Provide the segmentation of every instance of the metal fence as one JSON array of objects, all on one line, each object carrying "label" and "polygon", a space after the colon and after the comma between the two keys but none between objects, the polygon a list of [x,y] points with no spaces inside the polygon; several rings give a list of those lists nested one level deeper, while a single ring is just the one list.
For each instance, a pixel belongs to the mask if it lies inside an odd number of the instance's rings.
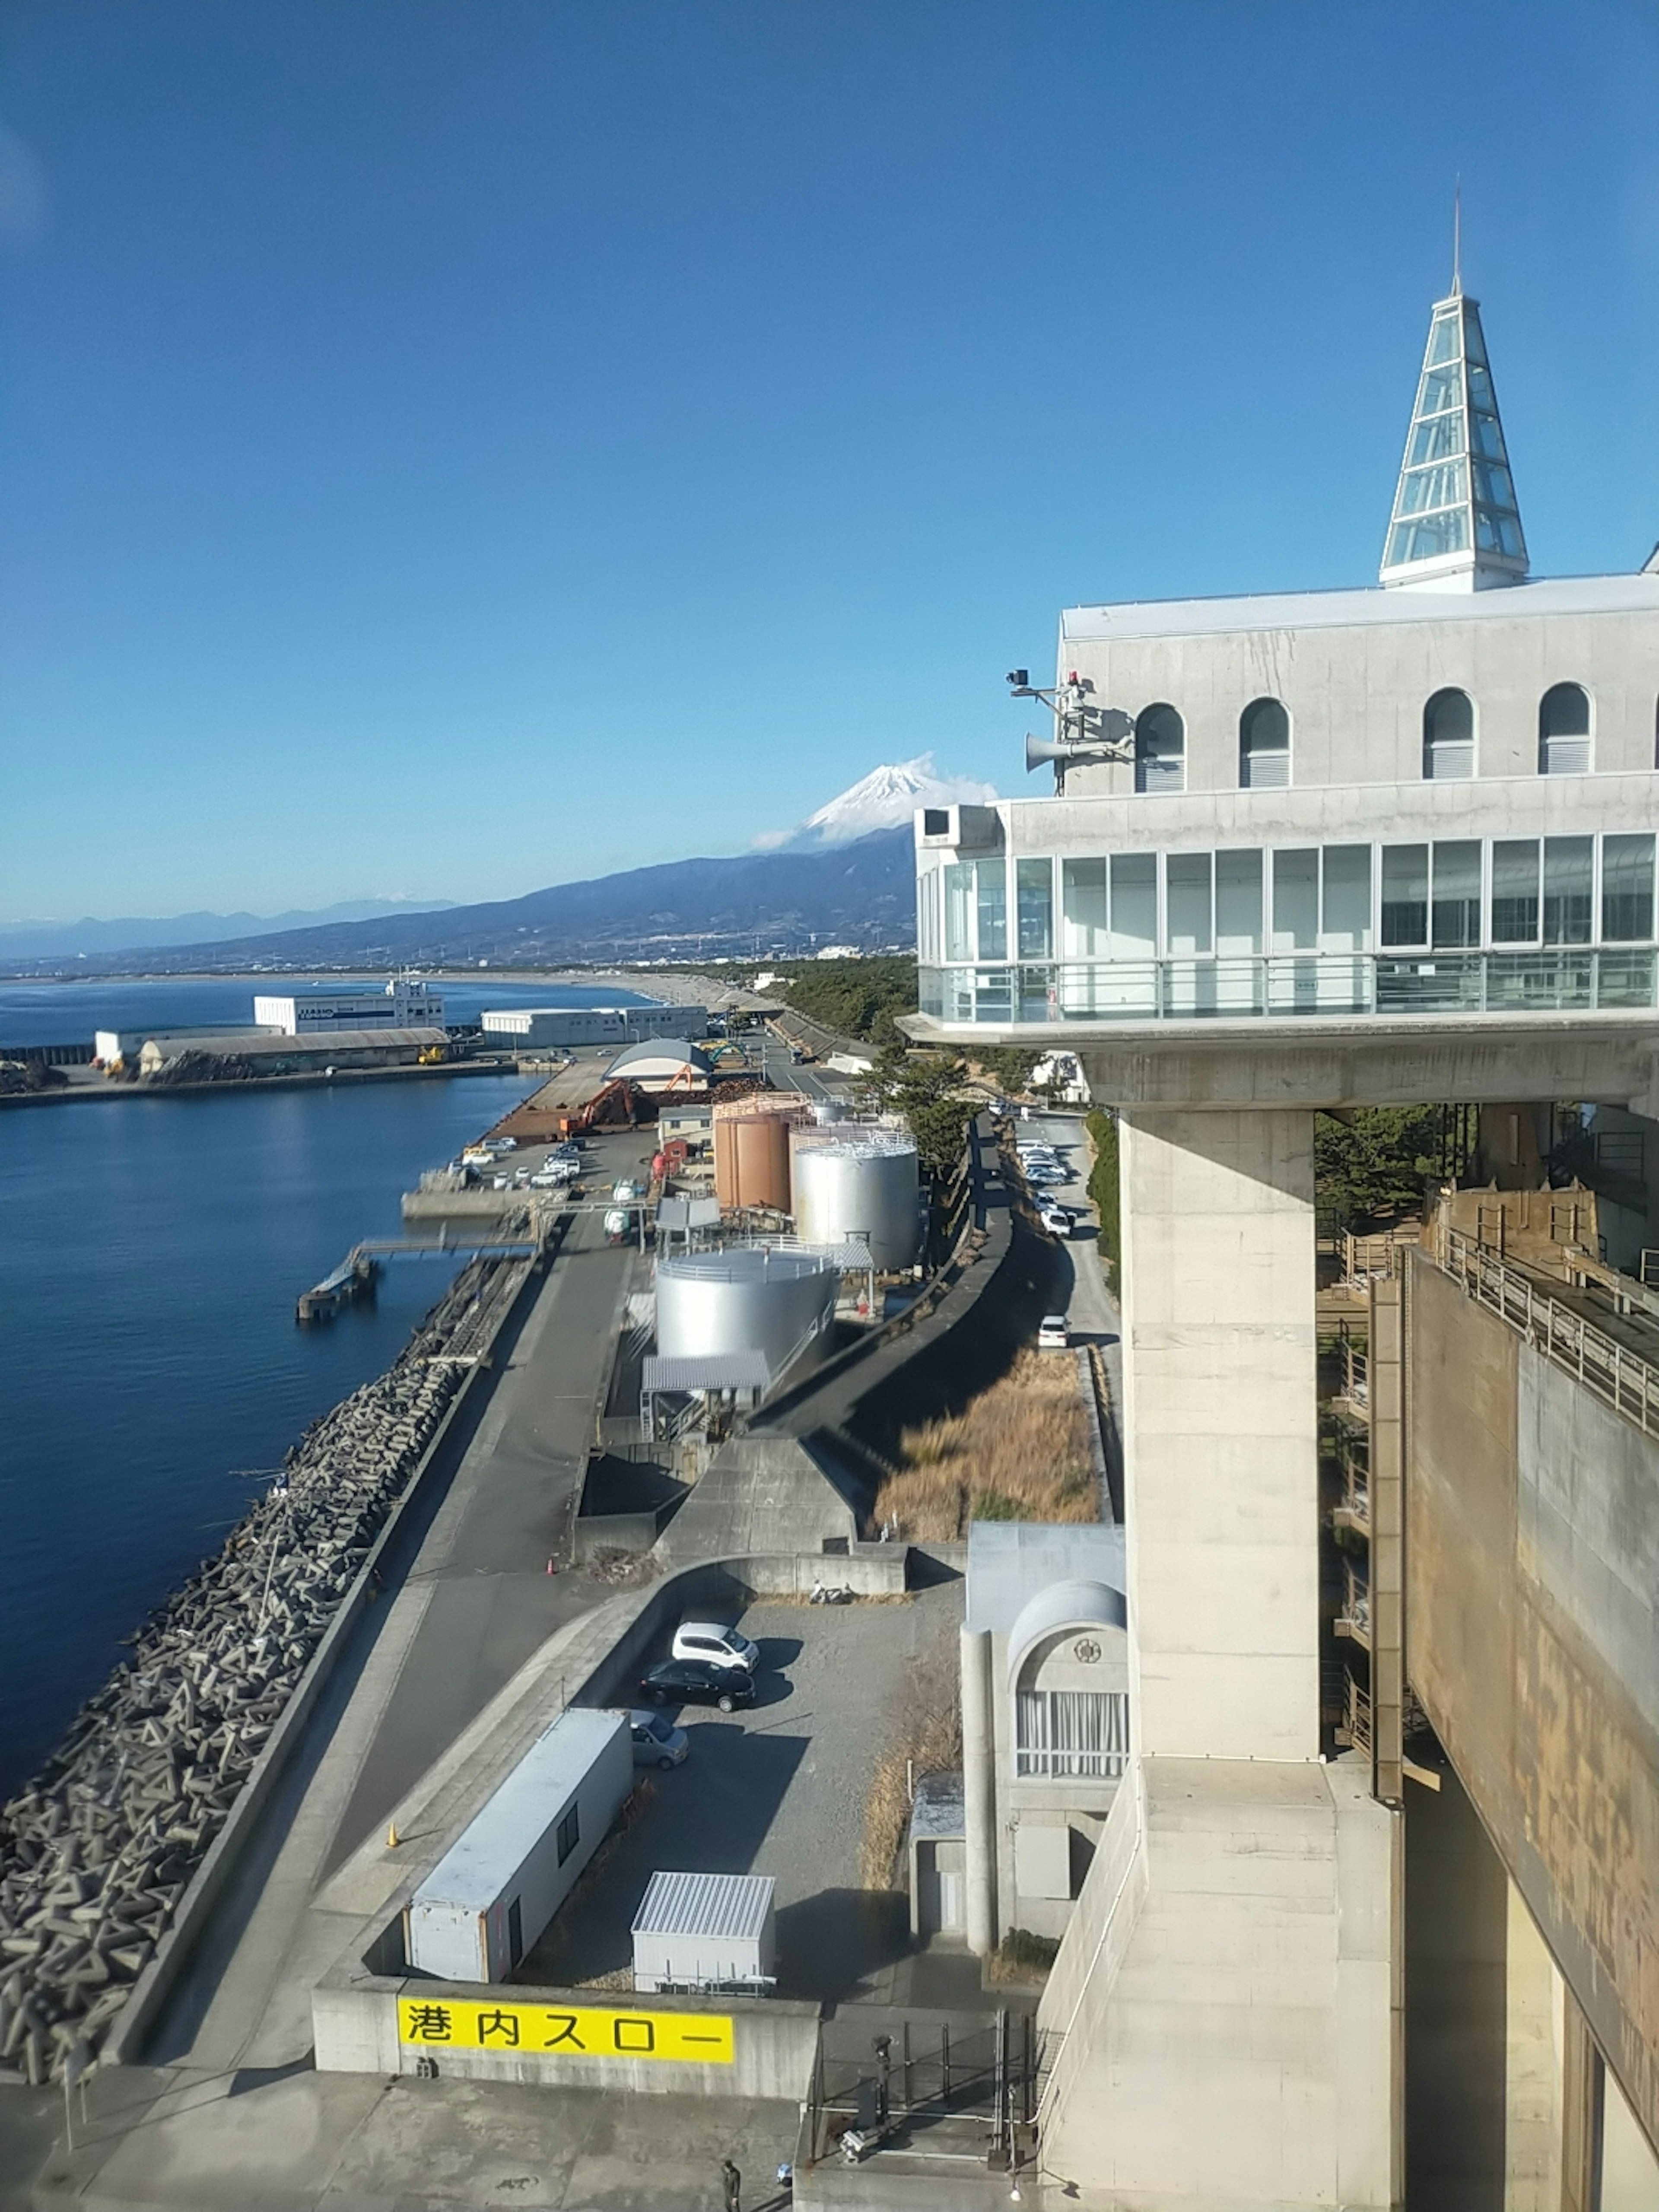
[{"label": "metal fence", "polygon": [[1537,1285],[1533,1279],[1462,1232],[1443,1225],[1437,1236],[1434,1260],[1465,1291],[1500,1317],[1544,1357],[1575,1376],[1583,1385],[1650,1435],[1659,1435],[1659,1369]]}]

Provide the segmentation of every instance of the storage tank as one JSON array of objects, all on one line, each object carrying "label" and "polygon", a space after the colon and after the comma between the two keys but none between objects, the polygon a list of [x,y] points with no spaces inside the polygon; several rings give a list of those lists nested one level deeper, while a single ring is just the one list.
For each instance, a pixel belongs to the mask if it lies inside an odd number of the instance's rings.
[{"label": "storage tank", "polygon": [[690,1255],[659,1261],[656,1283],[657,1345],[663,1358],[703,1358],[749,1350],[760,1350],[775,1377],[799,1351],[805,1357],[818,1358],[830,1349],[839,1274],[833,1263],[817,1255],[757,1247]]},{"label": "storage tank", "polygon": [[860,1237],[867,1239],[876,1268],[886,1271],[907,1270],[915,1261],[918,1242],[918,1160],[914,1139],[900,1133],[862,1125],[845,1124],[794,1131],[792,1139],[792,1183],[796,1232],[805,1243],[831,1246]]},{"label": "storage tank", "polygon": [[790,1121],[778,1114],[751,1114],[725,1116],[714,1121],[715,1191],[723,1208],[766,1207],[787,1215],[790,1209],[789,1150]]},{"label": "storage tank", "polygon": [[824,1096],[812,1101],[812,1120],[818,1126],[827,1126],[842,1123],[849,1118],[851,1109],[844,1098]]}]

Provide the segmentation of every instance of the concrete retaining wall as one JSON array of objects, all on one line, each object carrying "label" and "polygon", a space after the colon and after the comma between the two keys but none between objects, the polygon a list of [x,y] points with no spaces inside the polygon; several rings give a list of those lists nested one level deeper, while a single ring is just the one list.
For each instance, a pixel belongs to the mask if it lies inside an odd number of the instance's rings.
[{"label": "concrete retaining wall", "polygon": [[[318,2070],[412,2075],[424,2057],[445,2076],[619,2091],[800,2101],[808,2096],[817,2051],[819,2011],[815,2004],[732,1996],[690,1997],[659,1995],[632,2001],[589,1990],[564,1990],[517,1984],[496,1986],[450,1984],[428,1979],[366,1978],[331,1976],[313,1991],[312,2013]],[[400,1996],[441,2005],[447,1998],[494,2006],[597,2008],[610,2011],[717,2016],[732,2021],[733,2057],[729,2063],[685,2063],[646,2058],[569,2057],[542,2051],[502,2051],[403,2044],[399,2041],[398,2006]]]},{"label": "concrete retaining wall", "polygon": [[[381,1581],[390,1580],[412,1557],[429,1516],[472,1440],[488,1401],[494,1375],[482,1363],[471,1369],[366,1559],[352,1588],[324,1635],[230,1813],[185,1892],[171,1926],[112,2029],[102,2054],[105,2063],[142,2063],[145,2041],[189,1963],[303,1734],[310,1715]],[[544,1266],[532,1264],[498,1324],[486,1358],[521,1322],[544,1277]]]}]

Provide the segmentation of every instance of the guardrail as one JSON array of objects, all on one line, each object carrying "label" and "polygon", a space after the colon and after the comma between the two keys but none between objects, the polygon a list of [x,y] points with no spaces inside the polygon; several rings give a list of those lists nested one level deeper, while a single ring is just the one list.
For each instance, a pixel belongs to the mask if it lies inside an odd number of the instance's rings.
[{"label": "guardrail", "polygon": [[1472,1297],[1501,1318],[1545,1358],[1565,1370],[1647,1434],[1659,1436],[1659,1367],[1620,1343],[1538,1286],[1528,1277],[1461,1231],[1442,1226],[1437,1238],[1434,1261]]}]

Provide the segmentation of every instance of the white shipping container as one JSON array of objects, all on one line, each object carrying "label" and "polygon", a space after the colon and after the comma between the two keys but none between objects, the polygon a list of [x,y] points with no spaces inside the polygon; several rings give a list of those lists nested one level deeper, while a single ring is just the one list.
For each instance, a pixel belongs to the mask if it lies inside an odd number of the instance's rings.
[{"label": "white shipping container", "polygon": [[775,1973],[775,1881],[773,1877],[660,1871],[653,1875],[632,1926],[635,1985],[637,1991],[770,1987]]},{"label": "white shipping container", "polygon": [[410,1968],[452,1981],[493,1983],[502,1981],[543,1932],[610,1827],[633,1785],[633,1753],[627,1713],[574,1708],[562,1713],[499,1786],[418,1890],[407,1910],[406,1947]]}]

